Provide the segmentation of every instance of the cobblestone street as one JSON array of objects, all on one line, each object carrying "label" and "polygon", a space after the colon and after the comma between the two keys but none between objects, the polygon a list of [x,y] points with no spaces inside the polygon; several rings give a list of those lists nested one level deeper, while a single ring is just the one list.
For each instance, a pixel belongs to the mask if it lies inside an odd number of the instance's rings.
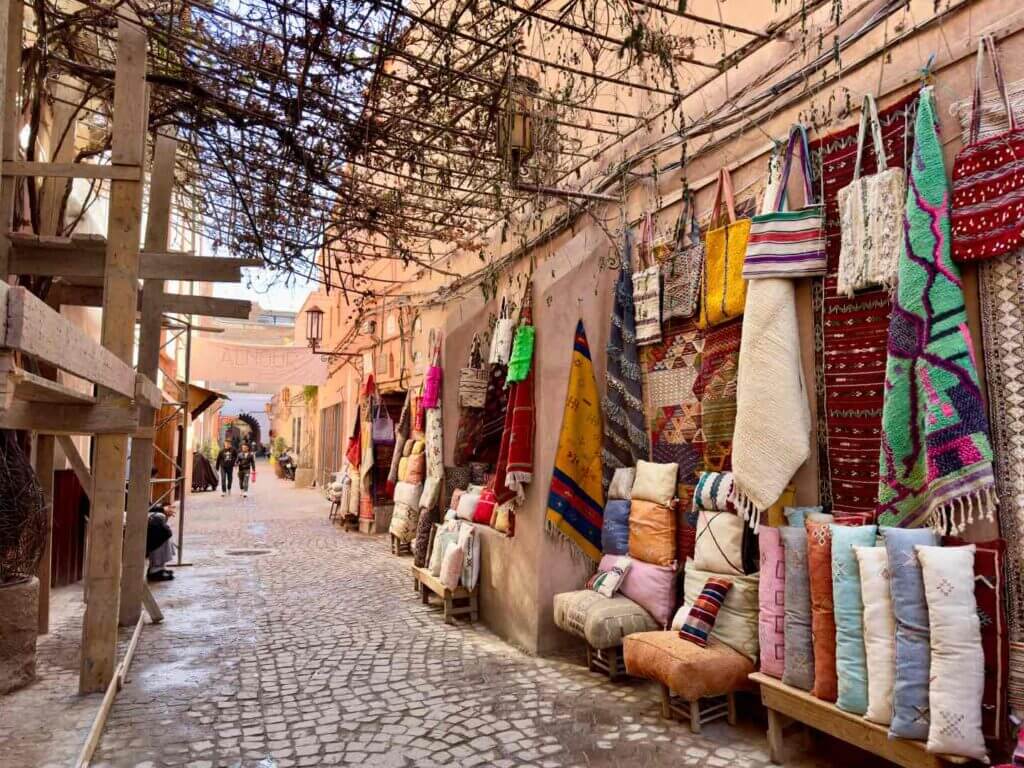
[{"label": "cobblestone street", "polygon": [[[615,684],[585,670],[577,658],[537,659],[517,651],[479,625],[445,626],[436,609],[420,605],[408,576],[410,559],[391,556],[385,539],[344,533],[327,522],[327,505],[318,492],[292,489],[262,466],[251,498],[190,495],[186,524],[186,562],[175,581],[153,586],[166,617],[164,624],[145,627],[128,682],[116,700],[93,764],[99,766],[257,766],[261,768],[347,764],[373,766],[709,766],[759,768],[768,764],[762,725],[746,715],[738,729],[716,722],[694,737],[685,725],[661,720],[656,689],[640,681]],[[40,681],[0,702],[0,763],[6,768],[70,765],[84,741],[100,698],[76,696],[80,623],[79,592],[60,591],[61,611],[53,633],[40,642]],[[834,760],[792,760],[790,766],[834,766]]]}]

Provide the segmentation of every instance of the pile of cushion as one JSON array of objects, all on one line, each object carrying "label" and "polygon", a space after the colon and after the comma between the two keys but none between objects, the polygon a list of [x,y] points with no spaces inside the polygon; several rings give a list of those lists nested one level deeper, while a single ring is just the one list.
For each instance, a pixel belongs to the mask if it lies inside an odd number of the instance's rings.
[{"label": "pile of cushion", "polygon": [[438,578],[447,589],[455,590],[460,584],[471,592],[476,587],[480,569],[480,543],[473,524],[457,520],[447,520],[438,527],[428,565],[431,574]]},{"label": "pile of cushion", "polygon": [[[818,508],[787,508],[787,527],[759,529],[762,577],[759,599],[760,616],[761,670],[836,706],[889,728],[893,738],[926,739],[929,752],[984,759],[983,700],[985,693],[985,658],[975,590],[985,588],[975,581],[975,545],[941,547],[938,535],[927,529],[878,528],[873,525],[840,525]],[[1002,621],[993,621],[987,631],[996,631],[993,649],[1006,642]]]}]

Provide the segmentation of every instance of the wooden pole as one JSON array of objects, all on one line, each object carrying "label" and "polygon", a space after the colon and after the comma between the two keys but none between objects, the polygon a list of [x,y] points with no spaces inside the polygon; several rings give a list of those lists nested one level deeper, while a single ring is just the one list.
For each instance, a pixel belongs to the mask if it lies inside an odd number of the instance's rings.
[{"label": "wooden pole", "polygon": [[[89,599],[83,622],[79,689],[81,693],[105,691],[114,676],[121,586],[122,549],[128,433],[96,436],[88,566]],[[104,346],[130,365],[133,361],[135,314],[137,304],[142,205],[142,182],[133,180],[111,180],[110,185],[101,341]],[[121,17],[118,26],[112,136],[112,164],[141,167],[147,121],[145,72],[147,51],[146,32],[138,25]],[[103,389],[99,396],[101,402],[124,403],[125,397]]]},{"label": "wooden pole", "polygon": [[[134,625],[141,613],[145,578],[145,548],[151,487],[151,468],[153,464],[154,446],[152,437],[133,437],[129,481],[127,523],[122,564],[120,623],[124,627]],[[147,250],[166,250],[168,246],[175,159],[177,141],[171,136],[157,135],[151,176],[145,246]],[[164,280],[145,280],[139,334],[138,372],[156,382],[159,366]],[[152,426],[157,410],[141,404],[139,415],[140,425]]]},{"label": "wooden pole", "polygon": [[[3,111],[0,117],[0,159],[4,163],[16,160],[18,151],[18,128],[20,120],[19,95],[24,4],[15,0],[0,0],[0,23],[4,26],[2,38],[5,49],[0,63],[2,67],[0,74],[0,92],[3,96]],[[16,177],[0,177],[0,280],[8,280],[8,264],[10,242],[7,236],[13,225]]]},{"label": "wooden pole", "polygon": [[36,442],[35,469],[47,506],[48,528],[45,547],[38,569],[39,588],[38,609],[38,634],[47,634],[49,630],[49,616],[51,583],[53,504],[54,476],[54,457],[55,439],[53,435],[38,434]]}]

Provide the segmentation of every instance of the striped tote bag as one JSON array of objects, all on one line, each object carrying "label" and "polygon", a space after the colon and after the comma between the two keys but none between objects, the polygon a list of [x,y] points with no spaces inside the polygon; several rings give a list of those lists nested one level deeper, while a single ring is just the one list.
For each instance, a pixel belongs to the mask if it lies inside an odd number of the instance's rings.
[{"label": "striped tote bag", "polygon": [[[752,220],[742,276],[747,279],[823,276],[826,270],[826,255],[823,228],[823,206],[817,203],[811,179],[810,157],[806,129],[801,125],[796,125],[791,129],[773,211],[755,216]],[[784,210],[787,197],[786,191],[794,155],[799,144],[805,193],[805,207],[791,211]]]},{"label": "striped tote bag", "polygon": [[[971,120],[970,141],[956,156],[953,171],[952,225],[952,254],[955,261],[964,262],[988,259],[1008,253],[1024,245],[1024,129],[1017,126],[999,63],[994,37],[987,35],[982,37],[978,47]],[[989,50],[994,76],[1008,116],[1009,130],[980,140],[981,116],[981,96],[980,83],[986,46]]]}]

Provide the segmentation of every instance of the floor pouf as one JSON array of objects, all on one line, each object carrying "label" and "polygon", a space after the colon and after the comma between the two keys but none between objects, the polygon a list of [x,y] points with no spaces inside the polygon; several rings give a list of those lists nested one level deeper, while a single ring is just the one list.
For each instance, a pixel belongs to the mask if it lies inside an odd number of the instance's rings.
[{"label": "floor pouf", "polygon": [[659,628],[654,619],[643,609],[633,601],[621,595],[609,598],[589,589],[554,595],[554,623],[561,629],[584,639],[592,648],[600,650],[620,646],[626,636],[639,632],[648,632]]}]

